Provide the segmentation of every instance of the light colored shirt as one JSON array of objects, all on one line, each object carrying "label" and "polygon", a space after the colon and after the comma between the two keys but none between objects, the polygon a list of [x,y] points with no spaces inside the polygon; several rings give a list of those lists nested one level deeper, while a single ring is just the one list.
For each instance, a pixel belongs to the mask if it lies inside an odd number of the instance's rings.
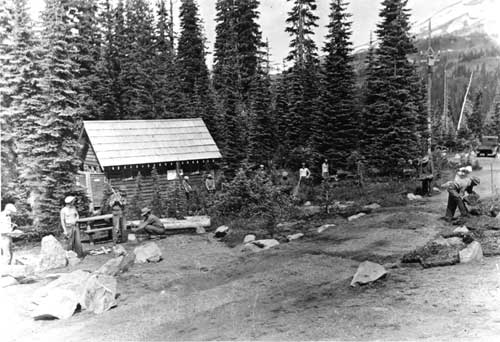
[{"label": "light colored shirt", "polygon": [[79,219],[79,215],[75,207],[73,206],[66,206],[62,208],[60,213],[62,226],[64,230],[65,229],[67,225],[75,225],[78,219]]},{"label": "light colored shirt", "polygon": [[322,173],[328,173],[329,171],[329,167],[327,163],[323,163],[322,166]]},{"label": "light colored shirt", "polygon": [[311,174],[309,169],[307,168],[300,168],[299,173],[300,178],[309,178],[309,177]]},{"label": "light colored shirt", "polygon": [[0,215],[0,234],[5,233],[9,233],[13,231],[12,226],[11,217],[5,214],[5,212],[1,212]]}]

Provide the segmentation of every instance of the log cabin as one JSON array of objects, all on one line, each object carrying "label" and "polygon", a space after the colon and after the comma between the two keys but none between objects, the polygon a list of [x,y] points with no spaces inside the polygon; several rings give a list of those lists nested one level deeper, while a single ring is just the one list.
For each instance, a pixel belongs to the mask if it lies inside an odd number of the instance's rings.
[{"label": "log cabin", "polygon": [[180,177],[189,176],[190,184],[194,187],[202,188],[205,178],[209,173],[214,175],[217,163],[222,157],[220,152],[205,124],[201,118],[190,119],[84,121],[80,137],[80,147],[81,169],[77,182],[86,189],[91,202],[90,210],[99,210],[107,183],[114,189],[124,185],[130,197],[136,192],[136,179],[140,171],[142,178],[141,183],[142,187],[141,196],[146,203],[152,199],[153,193],[153,179],[151,175],[152,170],[156,169],[158,173],[160,190],[162,197],[168,197],[174,191]]}]

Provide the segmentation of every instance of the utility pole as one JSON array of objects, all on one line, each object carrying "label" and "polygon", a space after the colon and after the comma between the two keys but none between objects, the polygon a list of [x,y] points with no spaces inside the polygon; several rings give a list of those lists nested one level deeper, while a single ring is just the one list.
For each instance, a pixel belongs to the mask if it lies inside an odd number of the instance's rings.
[{"label": "utility pole", "polygon": [[428,78],[427,91],[427,111],[428,137],[427,141],[428,145],[427,153],[429,157],[432,173],[434,175],[434,164],[432,156],[432,103],[431,99],[432,93],[432,79],[433,69],[435,62],[435,54],[432,48],[431,43],[431,19],[429,19],[429,34],[428,38],[427,61],[427,74]]},{"label": "utility pole", "polygon": [[443,135],[446,135],[448,132],[448,99],[447,78],[447,70],[448,60],[446,60],[444,68],[444,89],[443,94],[444,92],[443,99],[443,104],[442,131]]}]

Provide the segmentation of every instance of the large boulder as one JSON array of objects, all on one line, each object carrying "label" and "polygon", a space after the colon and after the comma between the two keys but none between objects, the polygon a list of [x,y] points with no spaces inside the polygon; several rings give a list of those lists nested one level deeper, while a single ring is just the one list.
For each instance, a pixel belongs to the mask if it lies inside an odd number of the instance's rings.
[{"label": "large boulder", "polygon": [[116,305],[117,281],[113,276],[102,274],[93,274],[86,282],[83,294],[83,298],[81,304],[82,308],[97,314],[103,313]]},{"label": "large boulder", "polygon": [[482,250],[481,245],[479,242],[475,241],[471,243],[467,246],[467,247],[459,252],[460,263],[468,263],[476,261],[482,261],[483,259],[483,254]]},{"label": "large boulder", "polygon": [[65,319],[71,317],[79,304],[81,304],[86,283],[90,276],[89,272],[78,270],[73,272],[61,275],[59,278],[51,282],[45,286],[36,290],[33,296],[33,303],[36,305],[32,315],[35,319],[50,318],[54,318]]},{"label": "large boulder", "polygon": [[63,247],[55,237],[51,235],[43,237],[41,244],[41,248],[39,264],[38,263],[37,271],[44,271],[52,269],[57,268],[65,267],[67,264],[66,251]]},{"label": "large boulder", "polygon": [[385,276],[387,273],[386,269],[382,265],[368,261],[365,261],[360,264],[351,282],[351,286],[361,285],[371,283]]},{"label": "large boulder", "polygon": [[162,253],[160,249],[157,244],[153,242],[150,242],[143,245],[139,246],[134,249],[135,259],[135,263],[157,262],[161,261]]},{"label": "large boulder", "polygon": [[99,274],[114,276],[118,275],[120,272],[120,266],[124,258],[124,256],[120,256],[109,260],[103,265],[94,273]]},{"label": "large boulder", "polygon": [[451,244],[447,239],[440,237],[428,243],[424,246],[403,256],[402,261],[404,263],[409,263],[418,262],[425,268],[453,265],[459,263],[459,251],[462,246],[460,245]]},{"label": "large boulder", "polygon": [[258,240],[252,241],[252,245],[253,244],[265,250],[276,246],[280,244],[279,243],[276,239],[261,239],[263,240]]}]

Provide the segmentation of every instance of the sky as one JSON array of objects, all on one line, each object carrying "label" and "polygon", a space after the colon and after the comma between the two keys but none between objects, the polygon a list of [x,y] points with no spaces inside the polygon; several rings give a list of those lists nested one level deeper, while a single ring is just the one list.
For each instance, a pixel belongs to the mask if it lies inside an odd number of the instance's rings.
[{"label": "sky", "polygon": [[[285,22],[290,4],[287,0],[261,0],[261,13],[260,22],[263,38],[269,40],[272,65],[279,67],[288,52],[289,37],[285,30]],[[376,30],[376,24],[379,20],[378,16],[381,0],[351,0],[348,6],[348,12],[352,14],[352,42],[355,47],[369,43],[370,31]],[[457,0],[408,0],[408,6],[411,10],[412,22],[420,23],[429,18],[432,14],[449,5],[461,1]],[[215,0],[197,0],[207,41],[207,49],[209,53],[207,57],[207,65],[213,64],[211,53],[215,37]],[[320,18],[316,32],[316,41],[320,49],[323,45],[324,37],[327,32],[326,26],[328,22],[330,0],[317,0],[318,8],[316,13]],[[43,7],[44,0],[29,0],[31,7],[34,14],[38,13]],[[175,9],[174,16],[178,17],[178,10],[181,0],[173,0]],[[156,0],[148,0],[153,4]]]}]

